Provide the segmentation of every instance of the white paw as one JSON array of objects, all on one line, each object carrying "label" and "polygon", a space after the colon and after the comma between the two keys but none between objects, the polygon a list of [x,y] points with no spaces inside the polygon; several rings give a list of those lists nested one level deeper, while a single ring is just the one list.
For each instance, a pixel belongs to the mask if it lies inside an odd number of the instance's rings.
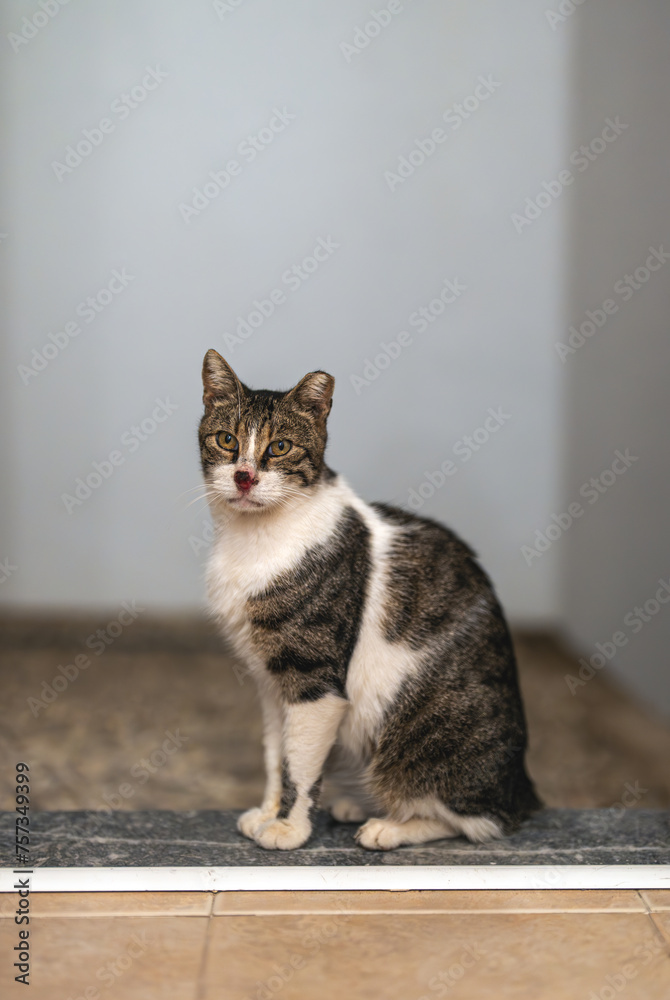
[{"label": "white paw", "polygon": [[377,818],[371,818],[359,828],[355,835],[355,839],[362,847],[372,850],[389,850],[398,847],[403,841],[400,825],[390,820]]},{"label": "white paw", "polygon": [[258,807],[247,810],[237,819],[237,828],[242,834],[250,839],[255,839],[257,833],[263,825],[275,818],[277,809],[270,811]]},{"label": "white paw", "polygon": [[311,830],[311,824],[307,821],[300,823],[294,823],[287,819],[273,819],[261,828],[254,836],[257,844],[266,849],[290,850],[302,846],[310,836]]},{"label": "white paw", "polygon": [[366,819],[366,814],[360,804],[353,799],[345,798],[340,798],[333,803],[330,808],[330,812],[334,819],[340,822],[359,822]]}]

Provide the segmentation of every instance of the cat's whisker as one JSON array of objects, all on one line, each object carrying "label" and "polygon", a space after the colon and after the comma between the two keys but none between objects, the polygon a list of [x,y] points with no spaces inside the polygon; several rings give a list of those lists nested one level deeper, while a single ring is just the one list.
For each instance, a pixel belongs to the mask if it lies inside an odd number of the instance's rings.
[{"label": "cat's whisker", "polygon": [[207,483],[202,482],[197,485],[189,488],[181,493],[177,495],[176,499],[179,499],[187,494],[187,493],[194,492],[197,490],[201,490],[204,488],[210,488]]},{"label": "cat's whisker", "polygon": [[213,497],[217,496],[217,494],[208,490],[204,493],[201,493],[199,497],[192,497],[186,505],[184,509],[188,509],[191,505],[198,502],[198,500],[203,500],[206,498]]},{"label": "cat's whisker", "polygon": [[211,491],[207,491],[199,496],[191,499],[185,506],[184,509],[187,509],[194,504],[204,499],[213,499],[220,494]]},{"label": "cat's whisker", "polygon": [[192,516],[195,517],[204,512],[209,508],[211,511],[210,502],[206,501],[203,506],[197,509],[192,512]]},{"label": "cat's whisker", "polygon": [[202,497],[206,496],[214,492],[214,487],[207,483],[200,483],[198,486],[189,488],[189,489],[174,497],[173,502],[174,505],[184,501],[183,500],[189,493],[193,493],[197,491],[199,495],[190,499],[183,509],[186,509],[191,503],[196,501]]}]

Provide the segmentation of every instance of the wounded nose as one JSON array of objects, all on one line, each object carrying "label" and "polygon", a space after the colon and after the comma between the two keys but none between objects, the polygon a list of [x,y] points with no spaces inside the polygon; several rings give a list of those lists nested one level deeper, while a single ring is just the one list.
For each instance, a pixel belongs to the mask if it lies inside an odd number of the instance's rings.
[{"label": "wounded nose", "polygon": [[249,491],[254,483],[253,475],[248,471],[240,470],[235,472],[234,476],[234,480],[237,486],[244,491]]}]

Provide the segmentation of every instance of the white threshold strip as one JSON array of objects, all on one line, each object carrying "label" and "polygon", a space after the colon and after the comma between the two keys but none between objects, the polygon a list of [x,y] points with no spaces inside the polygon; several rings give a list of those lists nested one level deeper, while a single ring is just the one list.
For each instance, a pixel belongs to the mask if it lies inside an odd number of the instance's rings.
[{"label": "white threshold strip", "polygon": [[380,890],[399,891],[417,890],[558,889],[670,889],[670,865],[584,865],[390,866],[282,866],[211,867],[84,867],[68,868],[0,869],[0,892],[16,892],[16,879],[29,873],[31,892],[248,891]]}]

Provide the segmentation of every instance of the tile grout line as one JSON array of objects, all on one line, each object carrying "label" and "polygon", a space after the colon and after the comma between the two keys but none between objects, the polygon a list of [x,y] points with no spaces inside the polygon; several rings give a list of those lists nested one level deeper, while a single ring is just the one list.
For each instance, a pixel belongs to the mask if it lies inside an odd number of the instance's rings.
[{"label": "tile grout line", "polygon": [[215,899],[216,893],[210,891],[208,894],[210,898],[210,904],[201,958],[196,980],[195,987],[194,1000],[204,1000],[206,993],[205,973],[207,968],[207,964]]},{"label": "tile grout line", "polygon": [[[646,911],[632,908],[533,908],[523,909],[497,908],[445,909],[360,909],[346,911],[349,916],[391,916],[395,915],[414,916],[458,915],[463,916],[508,915],[595,914],[628,914],[649,915]],[[273,917],[280,916],[328,916],[340,912],[336,910],[311,909],[307,910],[291,910],[231,909],[233,910],[213,914],[214,918],[236,916]]]},{"label": "tile grout line", "polygon": [[[566,913],[587,914],[643,914],[649,917],[653,911],[646,908],[615,906],[544,907],[534,906],[530,907],[476,907],[410,908],[400,907],[358,908],[347,911],[350,915],[391,915],[395,914],[409,916],[508,914],[512,915]],[[261,917],[317,915],[326,916],[340,912],[336,909],[322,908],[315,904],[314,908],[233,908],[215,913],[211,907],[209,913],[188,913],[172,911],[152,911],[140,912],[135,910],[90,912],[82,911],[58,912],[31,915],[36,922],[55,918],[64,920],[73,919],[84,919],[91,920],[111,918],[125,919],[130,918],[150,919],[158,917],[178,917],[182,919],[196,919],[205,917],[209,920],[221,917],[240,916],[257,916]],[[11,914],[0,914],[0,919],[12,919]]]},{"label": "tile grout line", "polygon": [[644,890],[638,889],[636,892],[642,903],[645,908],[645,911],[648,915],[651,911],[651,907],[645,895]]},{"label": "tile grout line", "polygon": [[656,914],[650,911],[647,915],[652,924],[654,935],[659,938],[663,945],[666,957],[670,959],[670,943],[663,930],[657,923],[655,918]]}]

